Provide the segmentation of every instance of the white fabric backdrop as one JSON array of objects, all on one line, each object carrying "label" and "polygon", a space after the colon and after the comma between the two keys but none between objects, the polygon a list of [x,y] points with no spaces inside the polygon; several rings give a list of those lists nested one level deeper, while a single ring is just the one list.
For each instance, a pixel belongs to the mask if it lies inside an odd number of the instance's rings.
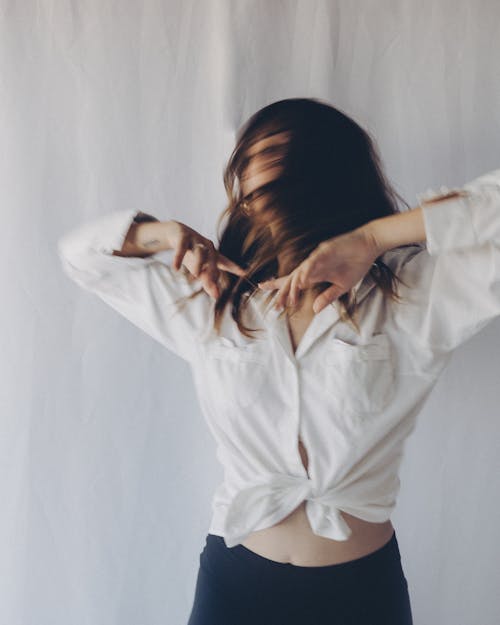
[{"label": "white fabric backdrop", "polygon": [[[101,303],[73,286],[60,270],[55,245],[58,236],[78,222],[130,205],[163,218],[179,219],[213,237],[216,219],[225,203],[221,169],[232,147],[236,129],[251,113],[273,100],[298,96],[322,97],[346,111],[376,135],[389,177],[411,205],[427,187],[458,185],[499,165],[500,107],[500,5],[493,0],[343,1],[152,0],[134,1],[0,0],[0,176],[2,224],[1,273],[4,297],[1,305],[0,468],[0,622],[10,625],[150,625],[186,623],[191,606],[199,558],[208,526],[212,490],[223,476],[195,397],[188,367]],[[455,353],[408,442],[398,508],[393,515],[417,625],[497,625],[499,621],[500,433],[498,389],[500,322],[495,322]]]}]

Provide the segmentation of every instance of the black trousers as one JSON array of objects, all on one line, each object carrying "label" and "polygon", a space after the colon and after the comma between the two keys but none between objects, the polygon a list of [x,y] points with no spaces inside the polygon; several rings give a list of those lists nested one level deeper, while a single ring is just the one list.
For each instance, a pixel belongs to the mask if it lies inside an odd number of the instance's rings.
[{"label": "black trousers", "polygon": [[403,570],[395,531],[390,540],[378,550],[360,558],[339,564],[309,567],[277,562],[266,558],[239,544],[231,548],[226,546],[222,537],[207,533],[205,545],[201,554],[193,604],[188,625],[413,625],[407,582]]}]

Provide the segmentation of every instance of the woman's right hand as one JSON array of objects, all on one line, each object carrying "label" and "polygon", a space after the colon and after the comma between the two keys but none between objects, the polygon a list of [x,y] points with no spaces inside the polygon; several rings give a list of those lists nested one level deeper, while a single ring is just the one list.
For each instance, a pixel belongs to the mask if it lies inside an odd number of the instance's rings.
[{"label": "woman's right hand", "polygon": [[200,280],[205,291],[211,296],[215,298],[219,297],[220,293],[218,282],[220,275],[220,270],[228,271],[237,275],[245,275],[245,270],[216,250],[213,242],[182,222],[172,220],[165,223],[167,240],[170,249],[174,249],[174,255],[172,265],[176,272],[184,265],[192,275]]}]

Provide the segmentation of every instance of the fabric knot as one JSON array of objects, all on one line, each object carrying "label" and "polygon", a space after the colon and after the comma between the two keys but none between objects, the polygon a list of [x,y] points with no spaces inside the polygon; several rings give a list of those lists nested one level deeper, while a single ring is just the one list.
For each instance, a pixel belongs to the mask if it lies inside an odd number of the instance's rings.
[{"label": "fabric knot", "polygon": [[226,514],[224,526],[224,539],[227,546],[232,547],[244,541],[251,532],[276,524],[299,506],[302,501],[306,500],[306,512],[312,529],[315,534],[338,540],[347,540],[351,534],[351,530],[342,517],[337,506],[341,503],[336,499],[334,490],[320,494],[316,493],[313,481],[307,477],[282,474],[272,474],[266,481],[246,487],[239,491],[230,503]]}]

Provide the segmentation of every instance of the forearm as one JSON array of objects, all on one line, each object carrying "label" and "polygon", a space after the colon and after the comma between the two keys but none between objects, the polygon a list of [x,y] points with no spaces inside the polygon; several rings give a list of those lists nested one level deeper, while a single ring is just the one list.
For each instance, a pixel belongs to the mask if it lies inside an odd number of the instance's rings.
[{"label": "forearm", "polygon": [[372,220],[363,227],[370,235],[374,242],[377,252],[377,256],[388,250],[403,245],[423,241],[426,239],[426,235],[423,217],[421,207],[418,207],[396,214]]},{"label": "forearm", "polygon": [[456,200],[459,196],[466,195],[466,192],[455,190],[443,195],[439,195],[431,199],[421,201],[420,205],[412,209],[399,213],[376,219],[369,222],[363,226],[369,234],[373,242],[378,255],[379,255],[390,249],[403,245],[419,242],[423,242],[427,240],[427,234],[425,228],[425,223],[421,206],[423,204],[431,204],[445,202],[448,200]]},{"label": "forearm", "polygon": [[167,221],[163,222],[153,219],[139,223],[134,223],[130,226],[121,249],[113,251],[113,255],[144,257],[159,252],[171,249],[168,236],[169,226],[171,222]]}]

